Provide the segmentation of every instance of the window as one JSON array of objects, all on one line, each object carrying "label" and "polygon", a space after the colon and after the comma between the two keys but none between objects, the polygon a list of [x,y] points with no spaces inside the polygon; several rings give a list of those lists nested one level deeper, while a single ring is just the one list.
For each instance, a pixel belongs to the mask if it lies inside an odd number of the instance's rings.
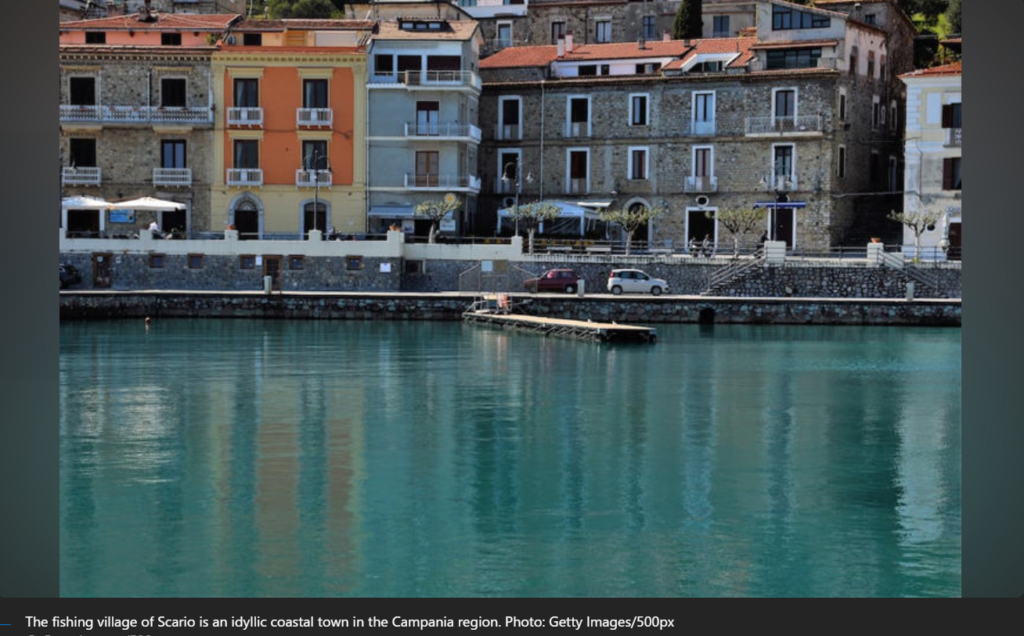
[{"label": "window", "polygon": [[419,151],[415,153],[415,183],[417,187],[437,187],[439,183],[439,153],[436,151]]},{"label": "window", "polygon": [[243,270],[251,270],[255,269],[255,255],[241,255],[239,261],[239,268]]},{"label": "window", "polygon": [[239,169],[259,169],[259,140],[234,140],[234,168]]},{"label": "window", "polygon": [[596,22],[596,34],[595,41],[598,43],[611,43],[611,30],[612,24],[610,20],[604,20]]},{"label": "window", "polygon": [[346,256],[346,269],[350,271],[355,271],[363,269],[363,257],[359,256]]},{"label": "window", "polygon": [[869,51],[867,58],[867,76],[870,78],[874,78],[875,70],[875,56],[874,51]]},{"label": "window", "polygon": [[324,109],[328,108],[328,81],[325,79],[307,79],[303,81],[303,108],[310,109]]},{"label": "window", "polygon": [[420,72],[422,69],[422,58],[418,55],[397,55],[397,69],[399,73],[408,72]]},{"label": "window", "polygon": [[166,46],[181,46],[182,42],[182,37],[180,33],[161,33],[161,45]]},{"label": "window", "polygon": [[394,57],[391,55],[374,55],[374,64],[375,74],[380,75],[391,75],[394,71]]},{"label": "window", "polygon": [[598,68],[597,65],[581,65],[578,69],[579,76],[596,76]]},{"label": "window", "polygon": [[643,38],[649,40],[657,39],[656,28],[656,16],[644,16],[642,25],[643,27]]},{"label": "window", "polygon": [[236,78],[234,81],[234,106],[242,108],[255,108],[259,107],[259,80],[255,78]]},{"label": "window", "polygon": [[569,123],[567,132],[567,136],[571,137],[590,136],[589,115],[589,99],[585,97],[571,97],[568,99],[569,117]]},{"label": "window", "polygon": [[796,89],[779,89],[774,91],[773,110],[773,123],[777,128],[782,127],[792,128],[795,126],[796,110]]},{"label": "window", "polygon": [[161,81],[161,107],[180,107],[182,108],[186,106],[187,81],[182,78],[163,78]]},{"label": "window", "polygon": [[787,7],[777,5],[773,5],[772,27],[774,30],[806,29],[811,28],[826,28],[830,26],[830,18],[827,16],[798,10]]},{"label": "window", "polygon": [[404,260],[404,274],[422,274],[424,271],[424,260]]},{"label": "window", "polygon": [[69,81],[70,105],[96,105],[96,81],[94,77],[70,77]]},{"label": "window", "polygon": [[879,104],[880,123],[880,127],[886,127],[886,118],[887,110],[885,106],[881,104]]},{"label": "window", "polygon": [[648,95],[644,94],[634,94],[630,96],[630,117],[629,121],[631,126],[646,126],[648,123]]},{"label": "window", "polygon": [[713,16],[713,37],[730,37],[729,16]]},{"label": "window", "polygon": [[327,170],[328,166],[328,161],[327,140],[302,140],[302,165],[304,170]]},{"label": "window", "polygon": [[956,190],[958,191],[962,189],[961,180],[961,157],[947,158],[943,160],[943,190]]},{"label": "window", "polygon": [[837,171],[837,176],[840,178],[844,178],[846,174],[846,147],[841,144],[838,148]]},{"label": "window", "polygon": [[723,61],[705,61],[696,64],[689,69],[688,73],[697,73],[720,72],[723,70]]},{"label": "window", "polygon": [[606,76],[610,74],[610,65],[608,64],[603,64],[601,65],[600,66],[600,75]]},{"label": "window", "polygon": [[892,101],[890,107],[890,127],[894,130],[898,130],[897,109],[896,101]]},{"label": "window", "polygon": [[635,65],[635,74],[651,74],[656,73],[660,70],[661,64],[659,63],[641,63]]},{"label": "window", "polygon": [[72,167],[96,167],[96,139],[92,138],[72,138],[70,141],[70,162]]},{"label": "window", "polygon": [[791,49],[771,50],[767,51],[766,65],[768,70],[779,69],[810,68],[816,67],[821,56],[821,48],[802,48],[800,49]]},{"label": "window", "polygon": [[839,119],[843,121],[847,120],[847,96],[845,90],[840,89],[839,100]]},{"label": "window", "polygon": [[881,54],[880,59],[880,71],[879,75],[880,79],[884,81],[886,78],[886,56]]},{"label": "window", "polygon": [[300,255],[291,255],[288,257],[289,269],[292,271],[299,271],[304,269],[304,256]]},{"label": "window", "polygon": [[773,147],[773,172],[778,182],[781,178],[792,179],[794,172],[794,145],[778,145]]},{"label": "window", "polygon": [[562,21],[551,22],[551,43],[556,45],[559,39],[564,39],[566,34],[566,23]]},{"label": "window", "polygon": [[499,22],[497,25],[497,36],[495,44],[496,48],[502,48],[512,46],[512,22]]},{"label": "window", "polygon": [[416,106],[417,106],[416,135],[428,135],[435,136],[439,134],[439,101],[417,101]]},{"label": "window", "polygon": [[715,92],[695,92],[693,95],[693,129],[692,133],[696,135],[711,135],[715,134]]},{"label": "window", "polygon": [[876,130],[879,126],[881,120],[880,113],[880,106],[879,96],[875,95],[872,100],[872,128]]},{"label": "window", "polygon": [[202,269],[203,265],[203,254],[188,254],[187,259],[187,265],[189,269]]},{"label": "window", "polygon": [[262,46],[262,33],[244,33],[243,36],[243,46]]},{"label": "window", "polygon": [[876,15],[874,14],[866,14],[864,17],[864,22],[867,24],[871,25],[875,25],[876,23]]},{"label": "window", "polygon": [[851,50],[849,58],[849,75],[855,75],[857,71],[858,55],[858,50],[857,46],[851,46]]},{"label": "window", "polygon": [[693,151],[693,177],[709,177],[713,176],[713,149],[709,146],[704,147],[695,147]]},{"label": "window", "polygon": [[888,180],[889,191],[894,192],[898,191],[897,174],[897,169],[898,165],[896,157],[890,155],[889,159]]},{"label": "window", "polygon": [[567,158],[567,169],[569,178],[567,185],[567,194],[584,194],[588,193],[589,187],[589,154],[587,150],[580,149],[578,150],[569,150]]},{"label": "window", "polygon": [[521,150],[506,150],[499,152],[498,179],[496,183],[499,192],[504,193],[514,193],[521,185],[519,181],[519,169]]},{"label": "window", "polygon": [[186,140],[161,140],[161,168],[186,168]]},{"label": "window", "polygon": [[943,104],[941,119],[942,128],[962,128],[962,103]]},{"label": "window", "polygon": [[85,44],[106,44],[106,32],[86,32],[85,37]]},{"label": "window", "polygon": [[499,129],[497,137],[500,140],[522,139],[522,133],[520,121],[521,109],[521,97],[499,97]]},{"label": "window", "polygon": [[647,180],[648,176],[648,148],[640,148],[630,147],[629,150],[628,172],[630,180]]},{"label": "window", "polygon": [[164,268],[165,266],[166,254],[155,254],[149,254],[149,268]]}]

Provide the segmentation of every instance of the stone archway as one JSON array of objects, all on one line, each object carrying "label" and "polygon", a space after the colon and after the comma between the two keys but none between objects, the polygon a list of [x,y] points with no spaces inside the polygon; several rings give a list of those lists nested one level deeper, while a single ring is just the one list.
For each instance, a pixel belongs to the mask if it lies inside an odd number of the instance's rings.
[{"label": "stone archway", "polygon": [[230,222],[239,233],[239,239],[243,240],[250,239],[262,239],[264,226],[264,209],[261,199],[249,192],[243,192],[235,197],[231,202],[229,207],[230,213]]}]

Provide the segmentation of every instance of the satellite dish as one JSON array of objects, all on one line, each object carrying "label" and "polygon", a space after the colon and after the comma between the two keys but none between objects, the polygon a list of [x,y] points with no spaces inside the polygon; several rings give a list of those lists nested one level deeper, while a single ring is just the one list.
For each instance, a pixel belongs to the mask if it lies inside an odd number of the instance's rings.
[{"label": "satellite dish", "polygon": [[454,203],[457,199],[456,195],[454,193],[448,192],[444,197],[444,202],[448,204],[450,204]]}]

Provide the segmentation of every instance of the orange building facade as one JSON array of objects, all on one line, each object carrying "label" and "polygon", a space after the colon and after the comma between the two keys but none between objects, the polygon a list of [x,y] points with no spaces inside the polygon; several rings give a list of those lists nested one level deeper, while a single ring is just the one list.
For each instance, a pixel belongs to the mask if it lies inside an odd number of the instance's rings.
[{"label": "orange building facade", "polygon": [[366,56],[355,32],[346,37],[322,38],[317,32],[292,29],[273,31],[274,21],[265,21],[258,36],[238,32],[235,45],[229,42],[213,55],[214,99],[220,110],[214,116],[214,174],[211,204],[213,214],[238,230],[242,239],[307,235],[312,230],[350,234],[365,232],[366,189],[365,185]]}]

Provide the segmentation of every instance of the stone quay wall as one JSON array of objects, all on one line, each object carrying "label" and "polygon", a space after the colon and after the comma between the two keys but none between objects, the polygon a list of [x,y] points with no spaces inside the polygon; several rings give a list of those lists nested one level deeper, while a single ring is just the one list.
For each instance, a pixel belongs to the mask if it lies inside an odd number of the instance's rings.
[{"label": "stone quay wall", "polygon": [[[956,326],[961,326],[961,302],[957,300],[906,301],[902,300],[774,299],[694,298],[690,299],[658,298],[602,298],[544,295],[535,296],[513,295],[513,303],[529,300],[523,307],[532,315],[579,320],[614,321],[636,325],[676,323]],[[60,315],[62,320],[125,318],[217,318],[379,320],[459,320],[473,299],[471,295],[438,294],[275,293],[129,292],[62,292],[60,298]]]}]

